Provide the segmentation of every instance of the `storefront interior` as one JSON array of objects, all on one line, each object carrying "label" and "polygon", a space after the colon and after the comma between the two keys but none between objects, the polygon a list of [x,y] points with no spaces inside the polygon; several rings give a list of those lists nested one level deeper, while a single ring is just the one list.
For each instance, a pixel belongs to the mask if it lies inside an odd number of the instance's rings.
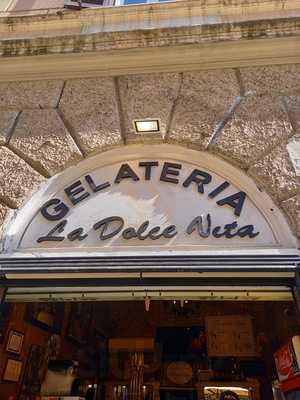
[{"label": "storefront interior", "polygon": [[160,400],[273,400],[272,387],[277,378],[273,355],[287,340],[300,333],[300,327],[296,309],[292,301],[199,301],[186,299],[154,300],[146,297],[144,301],[53,302],[31,303],[4,303],[1,307],[1,335],[0,354],[1,382],[0,387],[1,399],[37,399],[52,396],[73,396],[77,398],[100,400]]}]

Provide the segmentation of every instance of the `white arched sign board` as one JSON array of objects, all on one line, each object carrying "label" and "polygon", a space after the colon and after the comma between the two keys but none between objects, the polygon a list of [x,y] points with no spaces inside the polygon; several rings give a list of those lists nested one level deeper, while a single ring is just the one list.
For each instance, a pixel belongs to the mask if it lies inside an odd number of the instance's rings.
[{"label": "white arched sign board", "polygon": [[201,252],[275,250],[294,249],[297,245],[283,216],[266,194],[258,189],[252,180],[235,168],[211,155],[170,145],[142,146],[138,145],[107,152],[84,161],[51,179],[30,199],[9,224],[6,231],[4,249],[6,254],[58,254],[62,255],[79,254],[127,254],[131,252],[183,252],[190,251]]}]

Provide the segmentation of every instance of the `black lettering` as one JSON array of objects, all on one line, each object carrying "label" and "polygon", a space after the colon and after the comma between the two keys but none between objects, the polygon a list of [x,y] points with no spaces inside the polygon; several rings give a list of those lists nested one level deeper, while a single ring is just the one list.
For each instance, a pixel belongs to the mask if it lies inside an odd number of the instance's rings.
[{"label": "black lettering", "polygon": [[52,229],[49,232],[46,236],[43,236],[37,239],[37,242],[40,243],[47,241],[50,242],[59,242],[64,240],[66,238],[63,236],[57,236],[53,235],[58,233],[58,234],[63,232],[65,227],[67,223],[67,220],[64,220],[59,223]]},{"label": "black lettering", "polygon": [[152,167],[155,167],[159,165],[160,164],[156,161],[148,161],[144,162],[140,162],[139,164],[139,167],[145,167],[145,180],[150,180],[151,178],[151,171]]},{"label": "black lettering", "polygon": [[225,232],[221,233],[220,232],[221,227],[219,226],[218,226],[214,228],[212,232],[212,235],[216,238],[220,238],[225,234],[223,233]]},{"label": "black lettering", "polygon": [[126,229],[122,232],[122,237],[127,240],[134,238],[138,237],[137,236],[137,233],[135,229],[132,227],[130,227]]},{"label": "black lettering", "polygon": [[230,186],[230,183],[226,181],[224,181],[224,182],[208,194],[208,197],[213,198],[215,197],[223,191]]},{"label": "black lettering", "polygon": [[[89,193],[85,191],[85,189],[82,185],[81,181],[79,180],[78,180],[64,190],[73,205],[75,205],[80,202],[86,198],[90,196],[90,194]],[[75,197],[81,193],[83,193],[79,197]]]},{"label": "black lettering", "polygon": [[142,234],[146,231],[149,226],[149,221],[144,221],[140,226],[136,232],[136,228],[130,227],[125,229],[122,233],[122,237],[127,240],[134,238],[138,238],[140,240],[144,240],[149,238],[152,240],[156,240],[162,237],[168,238],[172,238],[173,237],[177,234],[175,225],[173,225],[167,226],[160,234],[161,227],[157,226],[154,227],[150,229],[150,231],[143,236]]},{"label": "black lettering", "polygon": [[127,179],[129,178],[133,180],[134,181],[139,181],[139,178],[130,166],[126,163],[127,164],[122,164],[120,168],[116,178],[115,179],[115,183],[120,183],[122,179]]},{"label": "black lettering", "polygon": [[85,235],[84,233],[84,229],[81,227],[78,228],[70,232],[67,236],[67,238],[71,241],[79,240],[80,241],[84,240],[88,236],[87,232]]},{"label": "black lettering", "polygon": [[209,237],[211,230],[211,218],[210,214],[207,214],[206,218],[207,222],[207,226],[205,230],[204,225],[204,220],[203,216],[198,216],[192,220],[192,221],[188,226],[186,231],[188,235],[192,233],[197,229],[198,234],[202,237],[205,238]]},{"label": "black lettering", "polygon": [[198,192],[200,193],[204,193],[204,185],[210,183],[212,178],[213,177],[209,174],[203,171],[196,169],[194,169],[190,175],[188,177],[183,183],[184,188],[185,187],[188,187],[192,182],[196,183],[198,186]]},{"label": "black lettering", "polygon": [[[93,228],[96,230],[100,229],[100,240],[105,240],[113,237],[119,233],[122,229],[124,225],[124,221],[121,217],[115,216],[111,217],[109,217],[102,220],[101,220],[95,224],[94,224]],[[110,224],[114,224],[115,223],[119,224],[115,228],[115,229],[108,233],[107,232],[107,231],[110,226]]]},{"label": "black lettering", "polygon": [[254,226],[252,225],[247,225],[242,227],[238,230],[237,235],[242,238],[248,236],[249,238],[253,238],[257,236],[261,232],[253,232],[254,230]]},{"label": "black lettering", "polygon": [[158,226],[153,227],[149,232],[148,235],[147,235],[150,239],[155,240],[159,239],[162,235],[162,233],[161,233],[157,235],[156,234],[160,232],[160,227]]},{"label": "black lettering", "polygon": [[226,224],[224,227],[224,231],[223,235],[227,238],[230,238],[228,239],[235,237],[237,234],[237,232],[232,233],[231,231],[234,229],[236,229],[238,225],[236,221],[235,221],[230,224]]},{"label": "black lettering", "polygon": [[148,235],[142,236],[142,233],[144,233],[148,227],[149,225],[149,221],[145,221],[138,229],[137,231],[137,235],[138,239],[143,240],[144,240],[148,237],[146,236]]},{"label": "black lettering", "polygon": [[[69,207],[59,199],[55,198],[46,202],[40,209],[42,216],[48,220],[53,221],[59,220],[65,217],[69,211]],[[49,208],[51,208],[52,206],[54,213],[49,213]]]},{"label": "black lettering", "polygon": [[234,208],[234,214],[240,217],[244,202],[246,198],[246,193],[241,191],[236,193],[218,201],[217,200],[217,204],[221,206],[225,205],[229,205],[230,207]]},{"label": "black lettering", "polygon": [[171,238],[177,235],[176,226],[174,225],[169,225],[171,226],[167,226],[163,231],[163,237],[167,238]]},{"label": "black lettering", "polygon": [[180,164],[165,162],[161,173],[160,180],[166,182],[177,184],[178,184],[179,180],[176,178],[169,177],[168,175],[179,176],[179,171],[182,167],[182,165]]},{"label": "black lettering", "polygon": [[102,184],[96,185],[93,179],[90,175],[86,175],[85,178],[85,179],[89,185],[92,191],[95,193],[109,187],[110,185],[109,181]]},{"label": "black lettering", "polygon": [[212,235],[216,238],[226,237],[226,238],[230,239],[234,237],[238,236],[242,238],[247,236],[251,238],[255,237],[260,233],[258,232],[253,232],[254,228],[253,225],[247,225],[240,228],[236,232],[232,232],[233,230],[238,228],[238,225],[236,221],[233,222],[224,226],[224,231],[220,233],[221,227],[219,226],[215,227],[212,232]]}]

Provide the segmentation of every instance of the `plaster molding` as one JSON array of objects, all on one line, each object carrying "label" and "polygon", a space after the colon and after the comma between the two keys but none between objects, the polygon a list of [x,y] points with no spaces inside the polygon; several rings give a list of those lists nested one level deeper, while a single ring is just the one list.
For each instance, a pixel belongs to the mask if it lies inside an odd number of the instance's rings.
[{"label": "plaster molding", "polygon": [[0,82],[52,79],[64,79],[85,78],[105,76],[117,76],[130,74],[168,72],[176,72],[256,66],[300,63],[300,37],[296,37],[231,41],[206,44],[195,44],[163,47],[122,49],[124,50],[62,54],[58,54],[38,56],[29,56],[8,57],[0,59]]},{"label": "plaster molding", "polygon": [[240,0],[228,5],[220,1],[207,0],[205,3],[193,0],[122,7],[107,7],[77,12],[64,11],[58,14],[0,18],[0,81],[31,80],[104,76],[157,72],[178,72],[205,69],[226,68],[261,65],[296,63],[300,61],[300,0],[280,2],[273,0],[244,2]]},{"label": "plaster molding", "polygon": [[100,7],[78,11],[63,9],[43,9],[18,11],[0,12],[0,33],[4,34],[3,38],[24,37],[33,37],[48,36],[54,36],[66,34],[84,34],[102,32],[128,31],[128,30],[186,26],[227,23],[284,18],[291,18],[299,15],[300,7],[300,0],[287,0],[283,2],[278,0],[237,0],[233,2],[225,2],[221,0],[184,0],[158,3],[141,4],[126,6]]}]

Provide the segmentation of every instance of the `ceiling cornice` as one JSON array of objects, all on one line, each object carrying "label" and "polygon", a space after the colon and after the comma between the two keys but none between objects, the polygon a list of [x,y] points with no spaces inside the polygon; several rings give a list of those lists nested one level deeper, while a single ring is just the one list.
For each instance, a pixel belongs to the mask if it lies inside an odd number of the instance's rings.
[{"label": "ceiling cornice", "polygon": [[205,7],[202,2],[194,0],[186,0],[173,3],[126,7],[104,8],[51,15],[42,15],[0,18],[0,81],[91,77],[140,73],[176,71],[261,65],[295,63],[300,62],[300,48],[299,44],[300,32],[300,1],[291,1],[283,2],[273,1],[253,2],[237,1],[232,5],[226,6],[217,1],[206,1]]}]

